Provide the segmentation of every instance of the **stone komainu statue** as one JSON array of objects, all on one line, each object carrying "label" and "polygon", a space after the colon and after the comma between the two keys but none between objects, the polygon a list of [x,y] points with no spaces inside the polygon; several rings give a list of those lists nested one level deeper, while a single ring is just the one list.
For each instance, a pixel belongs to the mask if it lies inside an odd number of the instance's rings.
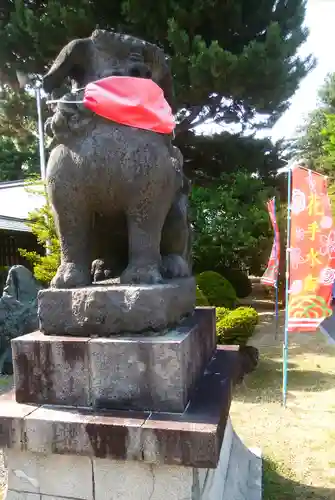
[{"label": "stone komainu statue", "polygon": [[[121,272],[120,283],[160,283],[164,279],[190,276],[190,226],[188,218],[188,198],[189,183],[182,173],[182,155],[176,147],[172,146],[170,137],[145,130],[125,126],[105,119],[82,107],[80,91],[66,95],[54,109],[54,114],[47,124],[48,133],[54,135],[54,145],[49,158],[47,169],[47,190],[53,208],[61,246],[61,264],[51,286],[62,288],[85,286],[91,283],[91,263],[94,259],[93,272],[95,279]],[[90,82],[113,75],[151,78],[163,89],[166,100],[172,105],[173,90],[171,73],[164,52],[156,46],[133,37],[97,29],[89,38],[71,41],[60,53],[44,78],[44,90],[50,94],[63,86],[67,78],[71,80],[73,89],[82,89]],[[99,226],[104,228],[103,236],[99,235]]]}]

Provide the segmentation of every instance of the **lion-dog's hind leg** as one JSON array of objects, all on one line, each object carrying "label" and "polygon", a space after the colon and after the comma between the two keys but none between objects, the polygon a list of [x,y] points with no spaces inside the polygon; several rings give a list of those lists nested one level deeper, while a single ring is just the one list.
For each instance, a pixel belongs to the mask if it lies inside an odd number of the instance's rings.
[{"label": "lion-dog's hind leg", "polygon": [[143,191],[138,190],[139,198],[135,197],[130,204],[127,210],[129,257],[128,266],[121,276],[121,282],[127,284],[131,283],[152,284],[162,283],[160,245],[162,230],[167,213],[171,205],[175,189],[175,183],[174,174],[169,173],[163,182],[158,182],[146,191],[146,195],[143,196]]}]

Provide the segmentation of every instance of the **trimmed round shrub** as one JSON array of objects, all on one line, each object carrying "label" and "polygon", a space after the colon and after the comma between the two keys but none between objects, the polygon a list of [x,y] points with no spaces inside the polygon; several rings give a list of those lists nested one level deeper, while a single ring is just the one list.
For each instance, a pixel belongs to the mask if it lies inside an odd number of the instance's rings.
[{"label": "trimmed round shrub", "polygon": [[238,269],[221,268],[223,269],[218,269],[218,272],[230,282],[234,288],[236,292],[237,297],[241,299],[248,297],[252,292],[252,284],[248,277],[246,273]]},{"label": "trimmed round shrub", "polygon": [[220,307],[225,307],[229,309],[233,309],[236,305],[237,299],[236,293],[234,288],[228,280],[223,277],[218,273],[214,271],[205,271],[197,276],[197,284],[206,297],[210,305]]},{"label": "trimmed round shrub", "polygon": [[197,285],[196,290],[196,306],[209,306],[209,303],[206,297],[199,287]]},{"label": "trimmed round shrub", "polygon": [[228,314],[230,313],[230,310],[228,308],[222,307],[217,307],[216,310],[216,322],[218,322],[222,319]]},{"label": "trimmed round shrub", "polygon": [[248,341],[253,334],[258,323],[258,314],[256,310],[250,307],[238,307],[238,308],[226,314],[216,323],[217,337],[219,344],[229,344],[227,345],[235,344],[243,346],[247,344]]}]

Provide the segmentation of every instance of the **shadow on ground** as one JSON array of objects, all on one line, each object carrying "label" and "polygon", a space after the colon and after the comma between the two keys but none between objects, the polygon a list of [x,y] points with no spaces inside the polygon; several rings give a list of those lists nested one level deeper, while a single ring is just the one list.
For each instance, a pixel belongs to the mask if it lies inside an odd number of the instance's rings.
[{"label": "shadow on ground", "polygon": [[[282,470],[278,464],[264,457],[263,462],[263,500],[335,500],[335,489],[308,486],[297,482],[281,474]],[[287,476],[287,471],[285,471]]]},{"label": "shadow on ground", "polygon": [[[302,333],[298,334],[294,333],[289,335],[289,354],[291,357],[309,354],[318,354],[329,357],[335,357],[335,345],[326,344],[321,333],[316,334],[314,333]],[[258,348],[263,355],[268,356],[281,358],[283,350],[283,338],[281,336],[275,340],[274,335],[268,335],[262,332],[259,332],[257,337],[251,339],[250,345],[253,345]],[[310,338],[313,334],[313,339]]]},{"label": "shadow on ground", "polygon": [[[239,386],[234,396],[234,400],[253,403],[266,402],[280,402],[282,398],[282,363],[280,359],[273,359],[262,356],[260,360],[259,365],[254,372],[246,377],[242,385]],[[308,391],[315,392],[326,391],[335,387],[335,374],[325,373],[321,371],[303,370],[294,362],[289,362],[288,366],[289,370],[289,387],[290,391]]]}]

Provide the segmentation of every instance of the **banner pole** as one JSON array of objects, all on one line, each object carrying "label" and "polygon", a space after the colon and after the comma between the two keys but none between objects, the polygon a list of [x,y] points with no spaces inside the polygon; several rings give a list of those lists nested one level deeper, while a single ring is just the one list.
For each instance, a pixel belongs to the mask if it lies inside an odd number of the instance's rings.
[{"label": "banner pole", "polygon": [[278,293],[279,275],[278,250],[277,245],[277,227],[276,206],[276,197],[274,197],[274,202],[275,228],[274,226],[275,234],[274,242],[275,248],[275,260],[276,266],[278,262],[278,266],[275,287],[275,339],[276,341],[278,337],[279,319],[279,295]]},{"label": "banner pole", "polygon": [[275,322],[276,320],[275,329],[275,339],[276,341],[278,337],[279,325],[279,306],[278,301],[279,303],[278,290],[278,277],[275,286]]},{"label": "banner pole", "polygon": [[289,166],[288,173],[288,189],[287,212],[287,237],[286,254],[285,293],[285,321],[284,332],[283,355],[283,377],[282,400],[283,406],[286,407],[287,399],[288,371],[288,326],[289,314],[288,310],[289,298],[289,282],[290,260],[290,253],[291,211],[291,196],[292,172],[292,168],[293,167]]}]

